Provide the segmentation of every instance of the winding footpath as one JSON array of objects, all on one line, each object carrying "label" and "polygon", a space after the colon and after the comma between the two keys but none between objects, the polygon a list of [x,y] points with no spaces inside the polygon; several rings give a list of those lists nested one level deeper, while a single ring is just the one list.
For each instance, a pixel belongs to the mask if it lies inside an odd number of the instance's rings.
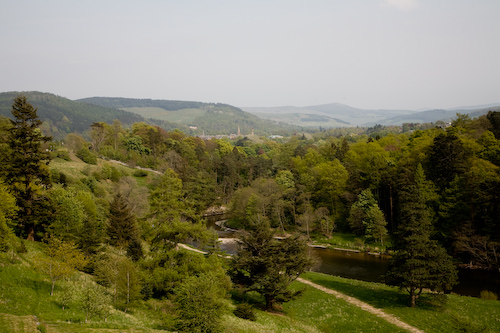
[{"label": "winding footpath", "polygon": [[404,322],[400,320],[396,317],[390,314],[385,313],[383,310],[374,307],[353,297],[343,294],[339,292],[322,286],[305,279],[301,278],[297,278],[297,281],[305,284],[315,288],[329,294],[333,295],[338,298],[342,299],[366,311],[376,315],[397,326],[410,332],[417,333],[423,333],[425,332]]}]

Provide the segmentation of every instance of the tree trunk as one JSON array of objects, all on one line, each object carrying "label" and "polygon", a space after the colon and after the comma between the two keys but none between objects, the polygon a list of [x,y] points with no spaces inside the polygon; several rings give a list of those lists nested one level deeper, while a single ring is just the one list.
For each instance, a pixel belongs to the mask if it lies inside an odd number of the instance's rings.
[{"label": "tree trunk", "polygon": [[266,311],[272,311],[273,309],[274,300],[269,296],[265,296],[266,302]]},{"label": "tree trunk", "polygon": [[410,295],[411,301],[410,306],[413,308],[417,307],[416,306],[416,299],[417,297],[414,293]]},{"label": "tree trunk", "polygon": [[32,224],[29,228],[28,235],[26,240],[29,241],[34,241],[35,239],[35,234],[34,227]]}]

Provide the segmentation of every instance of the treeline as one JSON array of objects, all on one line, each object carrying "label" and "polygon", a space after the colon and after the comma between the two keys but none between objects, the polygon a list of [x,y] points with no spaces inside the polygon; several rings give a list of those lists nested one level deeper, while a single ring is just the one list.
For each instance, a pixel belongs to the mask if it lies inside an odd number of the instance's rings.
[{"label": "treeline", "polygon": [[80,99],[79,101],[100,106],[114,108],[118,109],[123,108],[139,108],[154,107],[163,109],[169,111],[180,111],[188,109],[195,109],[204,110],[203,115],[199,116],[192,120],[186,125],[194,125],[199,129],[190,131],[200,135],[204,132],[208,135],[228,135],[237,132],[238,125],[242,133],[250,134],[252,130],[258,135],[267,136],[271,134],[277,134],[290,135],[302,129],[296,126],[264,120],[231,105],[219,103],[208,103],[184,101],[160,100],[119,98],[97,97]]},{"label": "treeline", "polygon": [[[345,130],[330,130],[312,135],[293,136],[288,140],[280,142],[261,138],[257,140],[244,137],[234,142],[216,139],[205,141],[178,131],[167,132],[160,128],[142,123],[136,123],[127,131],[116,122],[112,125],[101,123],[93,125],[91,131],[92,141],[88,143],[74,135],[67,136],[66,144],[78,153],[90,147],[90,155],[97,155],[163,171],[171,168],[183,182],[186,197],[194,200],[198,213],[210,206],[227,204],[231,206],[235,223],[246,223],[251,210],[268,220],[272,227],[280,228],[283,232],[301,230],[308,234],[315,233],[330,237],[333,231],[352,232],[367,240],[377,240],[381,244],[393,234],[401,223],[400,193],[407,184],[419,182],[424,186],[427,206],[431,209],[433,230],[432,237],[440,242],[456,259],[496,270],[500,265],[494,254],[498,249],[500,225],[499,214],[499,145],[500,129],[498,112],[491,112],[487,115],[472,119],[462,114],[447,128],[437,127],[399,133],[398,128],[377,126],[366,130],[364,134],[350,134]],[[366,217],[371,206],[371,213],[380,216],[376,219]]]},{"label": "treeline", "polygon": [[101,106],[118,109],[122,108],[139,107],[155,107],[164,109],[168,111],[173,111],[185,109],[221,106],[231,106],[218,103],[207,103],[188,101],[166,100],[139,99],[123,98],[101,97],[92,97],[78,100],[78,101]]}]

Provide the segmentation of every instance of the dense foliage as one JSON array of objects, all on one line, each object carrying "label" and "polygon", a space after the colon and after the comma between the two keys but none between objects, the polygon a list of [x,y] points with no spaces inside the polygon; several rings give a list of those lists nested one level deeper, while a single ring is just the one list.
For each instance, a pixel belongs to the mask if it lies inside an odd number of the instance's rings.
[{"label": "dense foliage", "polygon": [[[111,122],[97,121],[89,124],[87,138],[70,132],[62,143],[51,142],[42,134],[36,110],[22,97],[18,97],[11,108],[17,121],[9,122],[0,117],[0,151],[11,156],[2,164],[0,188],[0,252],[7,253],[21,248],[18,237],[42,241],[46,250],[39,269],[50,278],[54,291],[77,270],[85,272],[93,284],[85,287],[75,299],[85,309],[88,319],[108,316],[110,306],[124,312],[154,304],[162,313],[159,327],[189,331],[220,331],[219,317],[230,312],[227,299],[231,284],[226,271],[229,267],[218,251],[215,233],[206,228],[203,216],[214,209],[228,210],[231,215],[228,224],[242,231],[242,249],[230,268],[234,284],[261,294],[268,310],[301,294],[288,287],[312,263],[306,254],[308,241],[327,242],[337,233],[355,233],[361,250],[394,251],[393,273],[388,274],[388,282],[408,289],[414,306],[422,288],[440,289],[455,282],[456,273],[453,261],[487,269],[500,270],[500,263],[496,255],[500,249],[500,158],[500,122],[496,112],[474,119],[460,114],[450,127],[433,127],[405,132],[398,128],[376,127],[364,130],[359,128],[323,131],[273,140],[253,135],[232,140],[189,136],[179,130],[168,130],[143,122],[136,122],[128,129],[118,120]],[[182,248],[181,243],[195,243],[211,254],[205,256]],[[66,248],[71,257],[55,255],[57,248]],[[24,150],[30,158],[24,161],[16,152]],[[55,274],[51,267],[59,267],[62,273]],[[198,298],[191,296],[205,287]],[[26,129],[22,120],[25,114],[28,125]],[[33,197],[24,196],[27,188]]]}]

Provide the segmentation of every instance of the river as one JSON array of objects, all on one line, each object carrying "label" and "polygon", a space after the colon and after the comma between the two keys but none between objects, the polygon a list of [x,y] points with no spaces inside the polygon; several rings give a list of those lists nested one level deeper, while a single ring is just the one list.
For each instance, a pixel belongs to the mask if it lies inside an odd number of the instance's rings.
[{"label": "river", "polygon": [[[323,273],[348,278],[372,282],[383,282],[382,277],[385,273],[389,264],[389,260],[386,256],[366,254],[347,251],[317,248],[311,248],[312,254],[320,259],[320,264],[313,270]],[[493,292],[500,296],[500,277],[498,273],[486,271],[467,269],[459,269],[459,284],[453,288],[452,292],[462,295],[478,297],[482,290],[488,290]],[[235,253],[236,247],[234,243],[228,239],[235,237],[234,232],[223,231],[215,224],[216,220],[226,218],[223,216],[213,216],[209,218],[208,225],[218,232],[221,243],[221,249],[231,253]]]}]

